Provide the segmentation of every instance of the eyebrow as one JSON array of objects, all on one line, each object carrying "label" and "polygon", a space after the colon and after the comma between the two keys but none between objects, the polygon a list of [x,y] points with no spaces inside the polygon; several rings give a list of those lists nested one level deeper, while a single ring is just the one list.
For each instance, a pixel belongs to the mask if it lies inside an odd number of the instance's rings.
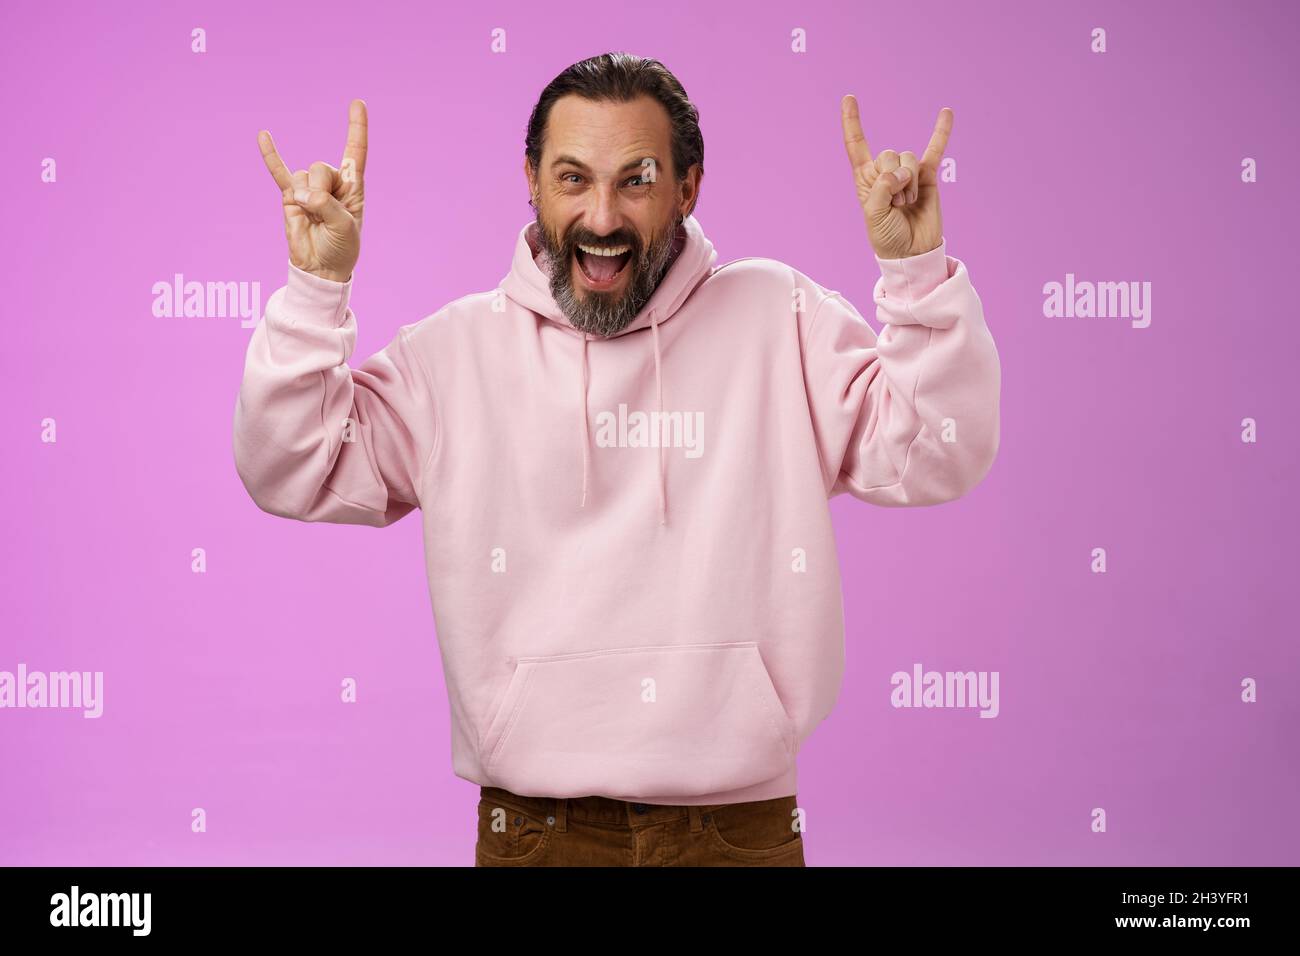
[{"label": "eyebrow", "polygon": [[[566,164],[574,166],[585,171],[591,171],[588,166],[576,158],[568,155],[562,155],[553,159],[552,167]],[[632,160],[623,166],[620,172],[625,172],[629,170],[642,168],[644,165],[644,159],[648,158],[652,160],[656,166],[660,165],[656,156],[649,155],[640,160]]]}]

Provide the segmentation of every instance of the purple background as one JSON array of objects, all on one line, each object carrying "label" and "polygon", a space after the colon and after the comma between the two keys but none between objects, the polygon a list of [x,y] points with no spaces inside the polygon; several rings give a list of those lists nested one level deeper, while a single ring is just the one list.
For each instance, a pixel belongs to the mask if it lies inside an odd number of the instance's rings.
[{"label": "purple background", "polygon": [[[652,4],[606,16],[534,4],[466,4],[456,11],[326,1],[307,7],[259,3],[6,5],[0,36],[5,101],[4,356],[0,669],[104,671],[105,716],[90,721],[74,710],[0,710],[0,862],[7,864],[473,864],[477,787],[451,774],[446,696],[427,593],[418,515],[388,529],[295,523],[260,513],[240,485],[231,454],[232,415],[249,333],[235,318],[154,318],[152,284],[172,279],[261,282],[263,303],[284,280],[286,256],[278,194],[257,153],[256,131],[269,127],[291,169],[341,158],[349,98],[366,98],[371,121],[365,241],[352,301],[361,328],[353,364],[453,298],[497,286],[530,213],[521,168],[524,125],[541,87],[570,62],[615,48],[661,58],[701,109],[707,168],[697,215],[723,261],[750,255],[778,257],[846,294],[870,319],[875,269],[841,141],[839,97],[856,92],[871,147],[922,150],[941,106],[953,106],[958,182],[940,185],[949,253],[966,261],[1002,357],[1002,450],[988,478],[963,500],[935,508],[888,510],[840,496],[832,503],[844,574],[848,661],[841,701],[799,754],[808,864],[1300,864],[1294,587],[1297,314],[1294,299],[1296,18],[1288,3]],[[1001,714],[891,708],[889,676],[919,661],[928,669],[1000,671]],[[1042,316],[1043,283],[1079,280],[1152,282],[1152,323]],[[339,703],[343,677],[359,679],[359,704]],[[1090,573],[1092,548],[1108,549],[1109,573]],[[1258,444],[1239,441],[1243,417],[1259,420]],[[1242,677],[1259,681],[1259,703],[1240,702]],[[192,27],[207,29],[208,53],[190,53]],[[1240,182],[1242,158],[1258,160],[1259,183]],[[1109,53],[1089,52],[1095,26],[1107,28]],[[58,419],[58,444],[39,441],[44,417]],[[1090,832],[1091,808],[1107,809],[1108,833]],[[794,27],[808,30],[808,53],[789,52]],[[207,549],[207,574],[190,572],[193,547]],[[508,53],[489,52],[494,27],[507,30]],[[44,157],[57,160],[58,183],[39,181]],[[207,810],[207,833],[190,832],[193,807]]]}]

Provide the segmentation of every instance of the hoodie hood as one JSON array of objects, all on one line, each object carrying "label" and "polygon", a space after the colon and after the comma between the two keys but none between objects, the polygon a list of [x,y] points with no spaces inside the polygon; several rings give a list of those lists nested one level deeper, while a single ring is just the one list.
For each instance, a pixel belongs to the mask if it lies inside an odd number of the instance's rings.
[{"label": "hoodie hood", "polygon": [[[585,507],[588,496],[591,447],[588,401],[588,368],[587,345],[593,334],[575,328],[556,302],[550,290],[550,262],[538,238],[539,225],[535,219],[522,228],[517,237],[511,269],[499,285],[502,291],[514,302],[571,333],[574,337],[574,347],[580,350],[580,373],[574,386],[577,393],[576,409],[579,427],[578,443],[582,461],[582,482],[578,507]],[[662,423],[664,406],[658,326],[675,316],[698,286],[713,273],[717,257],[716,251],[693,215],[688,215],[679,224],[673,241],[669,267],[649,300],[630,323],[609,339],[641,332],[647,347],[653,350],[659,418]],[[665,451],[661,443],[658,458],[658,480],[661,524],[667,524],[667,511]]]}]

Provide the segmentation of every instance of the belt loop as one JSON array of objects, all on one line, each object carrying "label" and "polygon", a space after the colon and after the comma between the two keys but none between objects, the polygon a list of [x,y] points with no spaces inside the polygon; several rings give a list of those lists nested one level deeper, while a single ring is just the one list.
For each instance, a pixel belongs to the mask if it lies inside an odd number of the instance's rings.
[{"label": "belt loop", "polygon": [[702,808],[697,805],[690,805],[688,808],[688,816],[690,824],[690,832],[695,833],[701,832],[703,828],[701,817]]},{"label": "belt loop", "polygon": [[566,832],[567,828],[567,798],[558,798],[556,802],[555,814],[556,820],[556,828],[557,832]]}]

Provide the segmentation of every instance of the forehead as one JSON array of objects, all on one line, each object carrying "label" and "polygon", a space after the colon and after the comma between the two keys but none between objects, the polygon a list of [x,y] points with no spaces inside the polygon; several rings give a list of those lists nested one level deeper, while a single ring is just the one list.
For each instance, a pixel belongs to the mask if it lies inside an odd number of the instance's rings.
[{"label": "forehead", "polygon": [[662,105],[649,96],[641,96],[629,102],[594,101],[574,95],[565,95],[554,103],[548,117],[542,159],[543,165],[562,155],[572,156],[596,169],[617,167],[628,160],[654,154],[663,165],[670,164],[671,126],[667,112]]}]

